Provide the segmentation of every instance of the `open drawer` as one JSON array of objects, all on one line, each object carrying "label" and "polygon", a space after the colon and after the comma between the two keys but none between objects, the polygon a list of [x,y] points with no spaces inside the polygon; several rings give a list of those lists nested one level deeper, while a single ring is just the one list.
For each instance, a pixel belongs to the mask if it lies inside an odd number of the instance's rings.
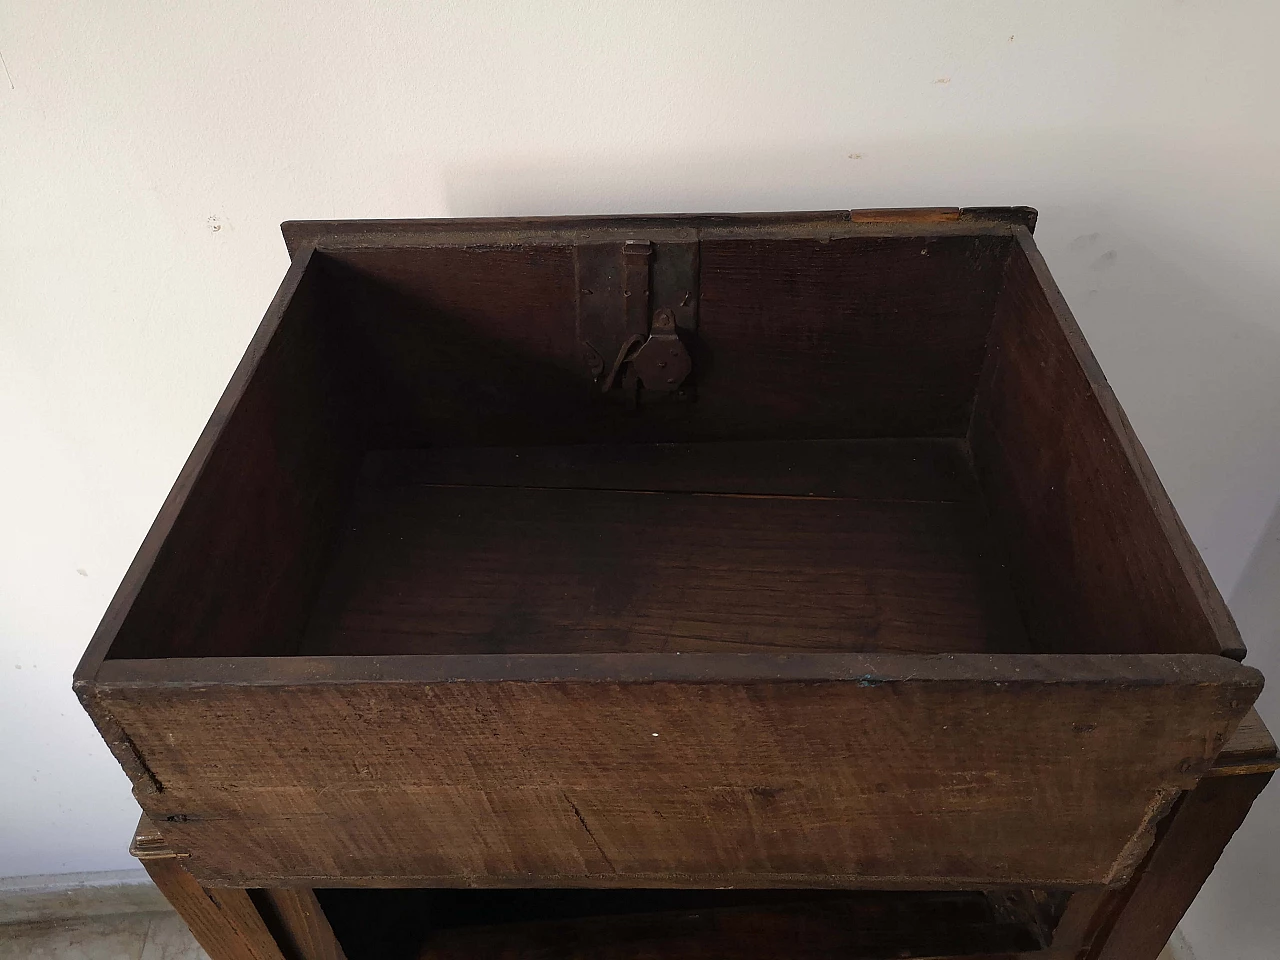
[{"label": "open drawer", "polygon": [[1031,241],[1032,211],[1007,208],[737,216],[285,224],[294,259],[282,287],[77,669],[76,691],[133,781],[139,801],[199,880],[222,885],[797,887],[953,889],[1119,885],[1142,857],[1167,806],[1204,773],[1261,688],[1229,615]]}]

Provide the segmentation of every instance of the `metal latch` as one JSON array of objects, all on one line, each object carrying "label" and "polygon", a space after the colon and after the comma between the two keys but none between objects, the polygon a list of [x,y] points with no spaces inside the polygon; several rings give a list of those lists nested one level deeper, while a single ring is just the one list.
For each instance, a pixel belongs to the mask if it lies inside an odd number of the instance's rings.
[{"label": "metal latch", "polygon": [[578,333],[585,361],[601,395],[618,397],[630,406],[660,398],[690,399],[693,362],[688,343],[697,330],[698,243],[690,230],[670,239],[632,239],[608,242],[585,240],[575,246]]},{"label": "metal latch", "polygon": [[692,371],[692,360],[676,329],[674,313],[669,308],[663,308],[655,312],[649,338],[632,353],[629,358],[631,369],[645,389],[661,393],[677,391]]}]

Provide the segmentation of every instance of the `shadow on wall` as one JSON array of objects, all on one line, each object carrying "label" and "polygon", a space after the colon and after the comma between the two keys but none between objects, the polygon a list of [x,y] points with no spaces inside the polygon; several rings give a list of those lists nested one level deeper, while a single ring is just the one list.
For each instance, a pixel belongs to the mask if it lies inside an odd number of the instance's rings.
[{"label": "shadow on wall", "polygon": [[[1270,681],[1258,701],[1259,709],[1268,719],[1275,732],[1280,733],[1280,503],[1278,501],[1269,521],[1248,562],[1237,586],[1230,596],[1230,606],[1249,648],[1249,662],[1263,671]],[[1280,432],[1280,420],[1274,427]],[[1280,792],[1280,783],[1274,790]],[[1280,889],[1279,884],[1271,889]]]},{"label": "shadow on wall", "polygon": [[[1280,778],[1275,778],[1261,794],[1180,925],[1200,957],[1270,958],[1276,956],[1275,901],[1280,885],[1280,831]],[[1269,681],[1256,705],[1274,733],[1280,732],[1280,504],[1277,505],[1229,601],[1249,649],[1248,662],[1262,670]]]},{"label": "shadow on wall", "polygon": [[449,216],[510,216],[609,213],[733,212],[783,210],[822,210],[864,207],[980,205],[984,203],[1031,203],[1025,197],[1060,183],[1081,181],[1081,141],[1031,147],[1023,137],[961,144],[951,141],[825,142],[784,149],[740,147],[719,151],[692,143],[670,148],[638,141],[635,151],[625,156],[542,158],[517,157],[498,163],[449,167],[440,172],[440,187]]}]

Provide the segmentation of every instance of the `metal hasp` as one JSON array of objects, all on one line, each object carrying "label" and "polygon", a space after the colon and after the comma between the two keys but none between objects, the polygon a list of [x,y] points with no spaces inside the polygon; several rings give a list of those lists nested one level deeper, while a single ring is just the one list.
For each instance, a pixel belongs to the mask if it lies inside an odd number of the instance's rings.
[{"label": "metal hasp", "polygon": [[609,239],[585,238],[575,245],[578,338],[598,394],[616,397],[630,406],[659,399],[690,399],[693,364],[687,341],[697,332],[698,242],[692,231],[680,231],[677,236],[640,239]]}]

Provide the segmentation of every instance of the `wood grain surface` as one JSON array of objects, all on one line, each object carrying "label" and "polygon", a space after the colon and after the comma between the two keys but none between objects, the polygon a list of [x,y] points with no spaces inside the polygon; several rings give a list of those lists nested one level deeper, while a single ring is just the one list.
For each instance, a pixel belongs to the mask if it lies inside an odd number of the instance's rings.
[{"label": "wood grain surface", "polygon": [[1006,537],[1033,646],[1046,651],[1222,653],[1240,659],[1245,651],[1234,622],[1028,233],[1015,227],[1018,243],[1008,262],[970,432],[974,460],[990,506]]},{"label": "wood grain surface", "polygon": [[224,655],[279,653],[281,640],[292,644],[304,623],[319,571],[358,462],[351,447],[324,328],[322,281],[305,258],[294,265],[115,597],[77,674],[84,677],[98,658],[196,655],[216,650]]},{"label": "wood grain surface", "polygon": [[280,228],[291,257],[308,244],[324,247],[358,245],[385,246],[389,237],[397,237],[402,243],[437,242],[443,237],[465,237],[473,242],[508,241],[539,235],[573,235],[605,231],[646,234],[656,230],[695,229],[709,236],[744,234],[756,236],[805,232],[810,234],[853,227],[912,227],[922,224],[949,224],[970,232],[982,226],[1019,224],[1034,232],[1038,211],[1026,206],[987,207],[878,208],[793,212],[613,215],[513,218],[287,221]]},{"label": "wood grain surface", "polygon": [[[1026,649],[1008,581],[966,464],[953,446],[866,442],[858,443],[696,445],[617,448],[544,448],[539,451],[443,451],[443,458],[412,458],[415,468],[387,466],[357,494],[300,653],[326,655],[538,653],[820,649],[943,652],[1012,652]],[[555,482],[553,471],[565,474],[559,487],[515,487],[515,483]]]},{"label": "wood grain surface", "polygon": [[151,858],[141,861],[148,875],[187,924],[197,941],[212,960],[295,960],[282,953],[247,891],[240,889],[207,889],[196,881],[177,858]]},{"label": "wood grain surface", "polygon": [[1113,908],[1114,912],[1086,960],[1156,960],[1218,860],[1227,843],[1243,821],[1255,799],[1271,778],[1269,773],[1208,778],[1184,796],[1160,829],[1159,841]]},{"label": "wood grain surface", "polygon": [[277,941],[286,945],[285,951],[298,960],[348,960],[341,945],[335,936],[328,918],[312,889],[277,887],[253,892],[267,925],[274,928]]},{"label": "wood grain surface", "polygon": [[[213,884],[275,886],[283,881],[375,885],[530,885],[970,887],[989,884],[1080,885],[1121,883],[1142,855],[1164,807],[1202,775],[1260,688],[1258,673],[1219,657],[847,656],[845,667],[862,666],[845,681],[543,681],[125,683],[98,691],[92,708],[127,728],[159,791],[139,798],[199,878]],[[596,674],[629,658],[616,653],[596,658]],[[501,670],[508,657],[458,658]],[[684,665],[694,655],[659,659]]]},{"label": "wood grain surface", "polygon": [[[1244,654],[1233,623],[1027,233],[1033,212],[940,210],[581,221],[289,226],[296,260],[78,668],[75,689],[192,875],[210,886],[386,885],[553,886],[1120,887],[1144,858],[1161,817],[1205,774],[1259,691],[1260,675],[1225,658]],[[699,322],[689,400],[624,407],[595,399],[575,334],[573,242],[626,240],[637,230],[700,242]],[[1257,745],[1221,772],[1272,762]]]},{"label": "wood grain surface", "polygon": [[701,241],[698,337],[690,343],[698,401],[653,404],[634,415],[615,404],[591,401],[591,383],[577,342],[572,237],[539,243],[531,237],[501,245],[412,246],[328,248],[323,261],[349,325],[344,335],[349,356],[372,371],[353,401],[372,443],[383,446],[466,445],[921,436],[958,436],[965,429],[1012,228],[956,233],[923,223],[902,231],[837,237],[796,235],[767,239],[737,234]]},{"label": "wood grain surface", "polygon": [[1230,740],[1220,753],[1207,776],[1232,776],[1250,773],[1266,773],[1280,769],[1280,759],[1275,741],[1256,710],[1252,708],[1240,722]]}]

